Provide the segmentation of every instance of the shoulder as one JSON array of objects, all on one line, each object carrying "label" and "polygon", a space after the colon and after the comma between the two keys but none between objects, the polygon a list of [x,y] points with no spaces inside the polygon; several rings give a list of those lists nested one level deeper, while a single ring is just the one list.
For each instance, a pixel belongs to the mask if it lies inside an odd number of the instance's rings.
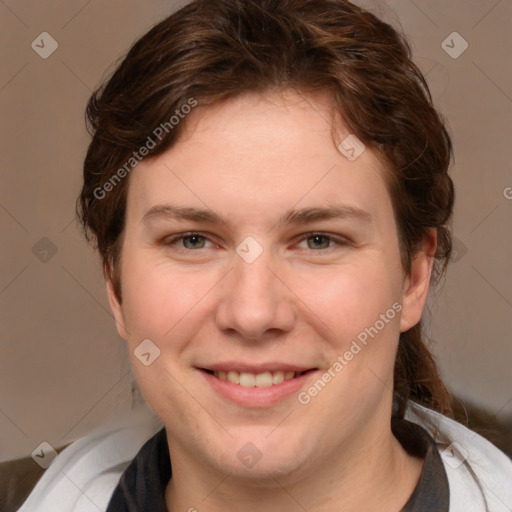
[{"label": "shoulder", "polygon": [[142,405],[128,415],[72,443],[58,455],[40,479],[18,512],[98,512],[98,510],[105,510],[122,473],[146,441],[158,432],[163,427],[160,421],[147,406]]},{"label": "shoulder", "polygon": [[[145,443],[162,429],[161,421],[144,405],[118,421],[74,442],[61,452],[46,471],[18,512],[83,512],[105,510],[123,472]],[[440,452],[448,478],[450,489],[450,512],[483,511],[487,509],[493,512],[510,512],[512,508],[512,460],[484,438],[451,419],[417,404],[409,403],[405,418],[422,426],[432,435]]]},{"label": "shoulder", "polygon": [[414,403],[410,402],[405,416],[408,420],[421,425],[432,435],[440,452],[448,478],[450,489],[450,512],[484,511],[488,510],[494,512],[510,512],[512,508],[512,460],[487,440],[454,420]]}]

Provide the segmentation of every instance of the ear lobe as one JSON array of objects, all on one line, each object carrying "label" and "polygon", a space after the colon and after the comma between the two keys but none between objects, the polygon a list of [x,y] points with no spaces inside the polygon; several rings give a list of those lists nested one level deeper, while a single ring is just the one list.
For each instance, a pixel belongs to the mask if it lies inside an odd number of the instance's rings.
[{"label": "ear lobe", "polygon": [[112,273],[111,269],[105,266],[104,271],[106,286],[107,295],[109,302],[110,307],[112,311],[116,322],[116,326],[119,336],[126,341],[127,339],[127,332],[124,325],[124,320],[121,303],[115,292],[113,283],[112,278]]},{"label": "ear lobe", "polygon": [[412,262],[410,275],[405,278],[402,299],[402,309],[400,323],[400,332],[404,332],[411,328],[419,322],[421,318],[427,297],[429,288],[437,242],[437,230],[431,229],[424,237],[421,244],[414,257]]}]

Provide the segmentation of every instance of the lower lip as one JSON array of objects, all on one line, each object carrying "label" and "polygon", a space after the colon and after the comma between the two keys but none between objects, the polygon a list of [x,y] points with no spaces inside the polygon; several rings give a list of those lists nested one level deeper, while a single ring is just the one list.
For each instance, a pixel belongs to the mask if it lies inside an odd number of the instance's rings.
[{"label": "lower lip", "polygon": [[226,380],[222,380],[203,370],[200,370],[201,373],[216,392],[225,398],[241,406],[248,407],[267,407],[278,403],[292,395],[297,394],[300,390],[317,370],[312,370],[292,379],[286,380],[279,384],[266,387],[244,387],[240,385],[232,383]]}]

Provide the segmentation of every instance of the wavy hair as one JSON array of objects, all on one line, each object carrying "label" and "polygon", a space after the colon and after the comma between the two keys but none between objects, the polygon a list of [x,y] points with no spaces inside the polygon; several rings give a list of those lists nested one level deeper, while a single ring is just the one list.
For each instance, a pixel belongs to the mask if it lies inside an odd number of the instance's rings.
[{"label": "wavy hair", "polygon": [[[381,157],[388,172],[387,183],[395,214],[403,269],[408,274],[419,243],[430,228],[436,228],[438,238],[432,280],[437,281],[445,271],[452,247],[449,223],[453,211],[454,191],[448,172],[452,156],[452,144],[442,116],[434,107],[427,83],[412,59],[410,46],[403,35],[368,11],[343,0],[194,0],[156,25],[135,43],[110,77],[91,95],[86,112],[92,138],[83,167],[83,188],[77,202],[77,214],[87,239],[94,242],[102,257],[105,277],[111,279],[118,298],[123,300],[119,262],[123,240],[129,173],[100,198],[97,190],[107,190],[106,184],[146,141],[156,128],[166,122],[192,98],[201,106],[211,105],[245,93],[263,93],[291,88],[305,95],[324,91],[331,95],[335,109],[351,132]],[[394,372],[394,389],[397,400],[395,415],[403,418],[407,401],[411,399],[439,412],[451,414],[450,397],[437,371],[435,362],[426,345],[422,326],[420,322],[400,336]],[[187,120],[162,132],[147,158],[155,157],[175,144]]]}]

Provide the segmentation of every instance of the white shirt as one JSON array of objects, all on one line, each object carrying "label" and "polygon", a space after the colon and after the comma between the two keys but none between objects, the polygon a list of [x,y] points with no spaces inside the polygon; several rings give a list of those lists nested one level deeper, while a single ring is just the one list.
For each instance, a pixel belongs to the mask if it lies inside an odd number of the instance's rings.
[{"label": "white shirt", "polygon": [[[72,443],[58,455],[40,479],[27,499],[18,512],[104,512],[123,472],[146,441],[163,428],[163,423],[144,405],[114,423]],[[428,431],[436,441],[447,473],[450,490],[450,512],[512,512],[512,460],[485,439],[462,425],[440,414],[410,402],[404,418],[420,425]]]}]

